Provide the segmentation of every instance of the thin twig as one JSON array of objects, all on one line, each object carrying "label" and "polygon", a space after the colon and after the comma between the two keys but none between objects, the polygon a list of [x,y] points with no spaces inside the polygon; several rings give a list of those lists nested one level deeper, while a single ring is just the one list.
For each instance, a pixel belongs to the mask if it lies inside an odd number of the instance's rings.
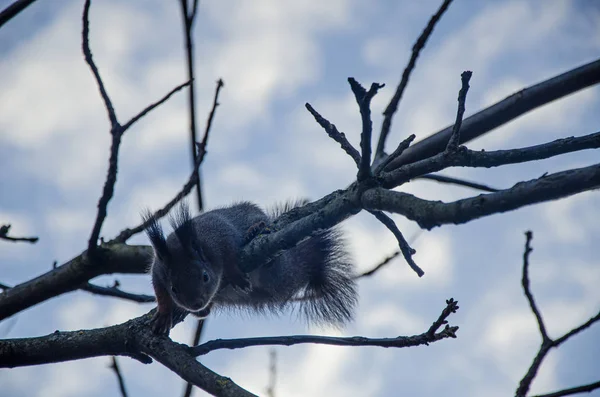
[{"label": "thin twig", "polygon": [[[196,346],[198,345],[202,335],[206,319],[198,319],[194,335],[192,339],[192,342],[190,346]],[[193,384],[188,382],[185,387],[183,395],[183,397],[191,397],[193,390],[194,385]]]},{"label": "thin twig", "polygon": [[91,0],[86,0],[84,5],[83,18],[82,43],[82,48],[85,60],[88,64],[95,78],[107,111],[112,131],[116,130],[118,126],[118,120],[112,103],[105,88],[97,67],[94,62],[89,45],[89,11],[91,3]]},{"label": "thin twig", "polygon": [[130,119],[127,123],[122,126],[122,133],[129,129],[132,125],[151,111],[165,102],[174,94],[179,91],[183,88],[187,86],[191,85],[192,81],[189,81],[179,85],[174,88],[162,98],[156,102],[149,105],[135,116]]},{"label": "thin twig", "polygon": [[[596,60],[553,77],[542,82],[525,88],[465,119],[461,127],[461,143],[465,143],[475,139],[500,126],[516,119],[526,113],[561,98],[599,83],[600,79],[600,59]],[[453,124],[443,129],[414,144],[401,155],[387,166],[387,170],[393,170],[405,164],[409,164],[433,156],[444,151],[453,130]]]},{"label": "thin twig", "polygon": [[415,43],[412,48],[412,55],[408,63],[403,72],[401,80],[390,102],[383,113],[384,117],[375,156],[376,160],[384,155],[385,145],[391,126],[392,119],[398,108],[399,103],[408,83],[409,77],[415,66],[416,62],[421,50],[423,49],[435,26],[450,4],[452,0],[444,0],[437,13],[432,16],[428,24]]},{"label": "thin twig", "polygon": [[[374,175],[380,175],[388,164],[396,158],[400,156],[410,145],[416,137],[413,133],[411,135],[401,142],[398,146],[393,153],[386,157],[378,164],[376,166],[374,173]],[[375,162],[379,159],[376,157]]]},{"label": "thin twig", "polygon": [[117,377],[119,385],[119,387],[122,397],[126,397],[128,396],[125,385],[124,379],[120,370],[117,360],[115,356],[110,357],[112,358],[110,367],[115,373]]},{"label": "thin twig", "polygon": [[600,389],[600,381],[580,386],[562,390],[546,394],[537,395],[532,397],[560,397],[565,396],[582,393],[588,393],[596,389]]},{"label": "thin twig", "polygon": [[26,242],[35,243],[40,239],[37,237],[17,237],[9,236],[8,234],[10,230],[11,226],[10,224],[7,224],[0,226],[0,239],[7,240],[5,241],[20,242]]},{"label": "thin twig", "polygon": [[224,86],[224,82],[219,78],[215,91],[213,102],[213,106],[209,115],[204,135],[201,143],[197,143],[198,155],[192,172],[188,180],[179,193],[161,209],[155,212],[149,220],[133,228],[128,228],[120,232],[118,236],[109,242],[112,243],[124,243],[134,235],[143,231],[148,225],[151,219],[159,219],[166,215],[174,206],[190,192],[197,183],[201,183],[198,177],[199,168],[203,161],[206,154],[206,149],[208,142],[209,134],[211,129],[216,107],[219,106],[218,100],[221,88]]},{"label": "thin twig", "polygon": [[362,123],[362,127],[360,144],[361,150],[361,157],[357,176],[357,180],[360,181],[364,180],[372,175],[371,170],[371,155],[372,149],[371,145],[372,135],[372,125],[370,104],[373,97],[377,94],[378,90],[384,87],[384,84],[373,83],[367,92],[354,78],[350,77],[348,81],[353,92],[360,111]]},{"label": "thin twig", "polygon": [[530,290],[530,285],[528,273],[529,265],[529,256],[533,249],[531,247],[531,242],[533,235],[531,231],[527,231],[525,234],[526,238],[526,242],[523,257],[522,285],[525,295],[529,303],[530,307],[536,318],[537,323],[544,343],[550,340],[543,319]]},{"label": "thin twig", "polygon": [[80,289],[91,293],[97,295],[115,297],[140,303],[144,303],[155,302],[156,298],[152,295],[139,294],[135,294],[126,292],[119,289],[117,283],[111,287],[104,287],[100,286],[87,282]]},{"label": "thin twig", "polygon": [[275,387],[277,378],[277,352],[275,348],[271,348],[269,352],[269,362],[270,360],[269,369],[269,380],[268,385],[266,391],[266,395],[269,397],[276,397],[275,391]]},{"label": "thin twig", "polygon": [[397,250],[382,261],[369,270],[362,273],[356,276],[355,279],[357,279],[370,276],[374,274],[389,263],[401,253],[401,251]]},{"label": "thin twig", "polygon": [[450,184],[467,187],[482,191],[494,193],[500,191],[500,189],[493,188],[486,185],[475,182],[468,181],[461,179],[442,175],[438,174],[425,174],[414,179],[420,179],[431,180],[442,183]]},{"label": "thin twig", "polygon": [[465,109],[466,96],[469,89],[469,82],[472,75],[472,71],[464,71],[461,75],[461,88],[459,92],[458,99],[458,107],[456,119],[453,129],[452,134],[448,142],[446,149],[448,151],[456,151],[458,147],[460,140],[460,130]]},{"label": "thin twig", "polygon": [[27,7],[32,4],[36,0],[17,0],[0,12],[0,28],[6,23],[12,19]]},{"label": "thin twig", "polygon": [[353,159],[357,166],[360,166],[361,157],[360,153],[352,145],[347,139],[344,133],[338,131],[335,125],[331,123],[317,112],[309,103],[305,104],[306,109],[310,112],[317,122],[325,131],[332,139],[339,143],[342,149]]},{"label": "thin twig", "polygon": [[424,271],[415,263],[412,257],[416,252],[408,243],[392,219],[381,211],[374,211],[370,210],[369,212],[373,215],[393,233],[397,240],[401,251],[405,259],[413,271],[415,271],[420,278],[424,275]]},{"label": "thin twig", "polygon": [[[545,357],[552,348],[557,348],[563,343],[571,337],[586,329],[596,322],[600,321],[600,312],[586,322],[568,332],[558,339],[552,340],[548,335],[543,320],[529,287],[528,269],[529,265],[529,255],[532,250],[530,243],[532,239],[532,232],[527,230],[526,235],[525,251],[523,257],[523,268],[522,283],[523,289],[529,303],[530,307],[536,318],[542,339],[542,342],[538,351],[526,373],[519,383],[516,393],[516,397],[525,397],[527,394],[532,383],[536,376]],[[555,396],[573,394],[585,391],[590,391],[600,386],[596,386],[590,390],[572,391],[579,388],[567,389],[568,393],[562,394],[549,394]],[[582,386],[582,388],[588,387],[591,385]]]},{"label": "thin twig", "polygon": [[[195,106],[195,93],[194,70],[194,54],[193,29],[197,8],[197,1],[195,0],[190,11],[186,0],[180,0],[181,12],[184,25],[184,32],[186,55],[188,79],[192,81],[189,92],[190,128],[190,139],[192,155],[192,165],[195,166],[198,154],[195,146],[197,140]],[[200,181],[196,186],[196,192],[199,210],[201,211],[203,207],[203,202],[201,185]],[[200,179],[199,172],[198,179]]]},{"label": "thin twig", "polygon": [[[273,345],[281,345],[288,346],[309,343],[343,346],[369,346],[392,347],[400,348],[424,345],[447,338],[456,338],[457,326],[449,326],[445,319],[458,308],[455,301],[452,298],[447,301],[447,306],[439,317],[443,320],[436,320],[430,329],[422,334],[411,336],[400,336],[393,338],[369,338],[356,336],[354,337],[333,337],[309,335],[300,335],[235,339],[218,339],[207,342],[201,345],[189,348],[189,352],[196,356],[203,355],[215,350],[222,349],[236,349],[254,346]],[[438,332],[439,328],[445,324],[444,329]]]}]

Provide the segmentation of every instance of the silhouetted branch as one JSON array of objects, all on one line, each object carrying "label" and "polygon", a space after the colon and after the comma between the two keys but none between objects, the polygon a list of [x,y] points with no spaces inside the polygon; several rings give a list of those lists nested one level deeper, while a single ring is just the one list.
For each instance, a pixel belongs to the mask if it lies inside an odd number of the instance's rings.
[{"label": "silhouetted branch", "polygon": [[17,0],[0,12],[0,28],[9,21],[34,2],[36,0]]},{"label": "silhouetted branch", "polygon": [[469,82],[472,75],[472,71],[464,71],[461,75],[461,81],[462,85],[458,97],[458,108],[455,123],[453,127],[452,134],[450,138],[446,147],[446,151],[456,151],[458,148],[460,140],[460,131],[463,117],[465,110],[466,95],[467,95],[469,88]]},{"label": "silhouetted branch", "polygon": [[156,298],[152,295],[138,294],[129,293],[122,290],[118,288],[118,281],[111,287],[104,287],[100,286],[87,282],[80,289],[97,295],[114,297],[132,301],[134,302],[143,303],[155,302]]},{"label": "silhouetted branch", "polygon": [[358,182],[364,180],[372,176],[371,167],[371,151],[372,129],[371,111],[370,107],[371,101],[377,93],[379,89],[383,88],[384,84],[373,83],[368,91],[363,88],[354,78],[350,77],[348,81],[354,94],[361,115],[362,127],[360,143],[361,151],[361,160],[359,166],[357,178]]},{"label": "silhouetted branch", "polygon": [[113,239],[110,243],[123,243],[133,236],[145,230],[149,222],[153,219],[159,219],[164,216],[191,191],[196,184],[200,183],[199,174],[199,168],[203,161],[206,154],[206,148],[208,143],[208,139],[216,109],[219,105],[218,100],[221,88],[224,86],[224,82],[219,78],[215,91],[212,108],[210,112],[202,141],[197,146],[198,154],[196,158],[193,170],[188,180],[179,193],[162,208],[155,212],[151,218],[139,225],[133,228],[127,228],[120,232],[118,236]]},{"label": "silhouetted branch", "polygon": [[128,396],[125,385],[124,380],[124,379],[120,370],[116,357],[112,356],[111,359],[111,363],[110,368],[114,371],[118,381],[119,387],[122,397],[126,397]]},{"label": "silhouetted branch", "polygon": [[[369,338],[356,336],[354,337],[333,337],[309,335],[300,335],[235,339],[216,339],[195,347],[188,348],[192,354],[197,356],[206,354],[215,350],[224,349],[236,349],[254,346],[273,345],[282,345],[287,346],[310,343],[343,346],[373,346],[403,348],[424,345],[448,338],[456,338],[457,326],[448,326],[445,320],[450,314],[455,312],[458,307],[453,299],[449,299],[446,307],[440,316],[443,320],[438,319],[427,332],[418,335],[410,336],[401,336],[393,338]],[[439,328],[444,324],[446,325],[444,329],[438,332]]]},{"label": "silhouetted branch", "polygon": [[397,240],[399,244],[400,249],[405,259],[413,271],[415,271],[420,278],[424,275],[424,271],[415,263],[412,257],[416,252],[408,243],[398,228],[393,220],[381,211],[368,211],[373,215],[393,233]]},{"label": "silhouetted branch", "polygon": [[24,242],[35,243],[40,239],[37,237],[17,237],[9,236],[8,234],[10,230],[11,226],[10,224],[7,224],[0,226],[0,239],[13,242]]},{"label": "silhouetted branch", "polygon": [[[197,11],[197,0],[193,0],[191,9],[187,0],[180,0],[181,13],[183,21],[186,56],[188,79],[192,82],[189,93],[190,134],[190,143],[192,154],[192,164],[194,167],[197,162],[197,156],[195,143],[198,142],[196,129],[195,98],[194,67],[194,55],[193,28]],[[203,206],[202,190],[200,180],[200,175],[198,172],[198,182],[196,185],[196,193],[198,204],[198,209],[202,212]]]},{"label": "silhouetted branch", "polygon": [[[195,346],[199,344],[204,327],[206,319],[200,319],[198,320],[197,321],[196,327],[192,341],[191,346]],[[188,382],[185,386],[183,397],[191,397],[193,390],[194,385],[193,384]]]},{"label": "silhouetted branch", "polygon": [[576,394],[583,393],[588,393],[592,391],[600,388],[600,381],[580,386],[562,390],[546,394],[538,395],[532,397],[559,397]]},{"label": "silhouetted branch", "polygon": [[[461,138],[459,143],[466,143],[498,127],[511,121],[528,112],[553,101],[594,85],[600,82],[600,59],[561,74],[535,85],[526,88],[515,93],[503,100],[480,111],[464,120],[461,127]],[[414,144],[395,160],[388,165],[387,170],[395,169],[401,166],[434,156],[439,153],[443,152],[452,133],[453,126],[451,125]]]},{"label": "silhouetted branch", "polygon": [[383,113],[384,118],[376,151],[375,160],[376,161],[384,156],[385,144],[387,138],[391,127],[392,118],[397,110],[404,91],[408,83],[409,77],[415,66],[416,62],[421,50],[423,49],[435,26],[452,1],[450,0],[445,0],[436,13],[432,17],[424,30],[413,46],[411,57],[403,72],[401,80],[390,102]]},{"label": "silhouetted branch", "polygon": [[[530,243],[532,239],[532,231],[527,231],[526,235],[525,252],[524,250],[523,261],[522,284],[525,295],[538,324],[542,340],[540,347],[527,372],[520,382],[516,392],[516,397],[525,397],[529,390],[531,383],[535,378],[540,367],[545,357],[552,348],[556,348],[571,337],[586,329],[596,322],[600,321],[600,311],[586,322],[568,332],[561,337],[553,340],[547,333],[541,314],[536,304],[529,287],[528,269],[529,265],[529,256],[532,250]],[[560,396],[590,391],[600,387],[599,382],[597,383],[564,390],[546,395],[547,396]]]},{"label": "silhouetted branch", "polygon": [[462,179],[451,177],[446,176],[438,174],[428,174],[417,177],[416,179],[431,180],[442,183],[451,184],[467,187],[475,189],[482,191],[491,192],[497,192],[501,190],[499,189],[493,188],[486,185],[475,182],[469,181]]},{"label": "silhouetted branch", "polygon": [[317,122],[326,132],[332,139],[339,143],[342,149],[353,159],[357,166],[360,166],[361,156],[359,152],[357,151],[347,139],[344,133],[337,130],[336,126],[323,117],[308,103],[306,103],[305,106],[307,110],[311,113]]},{"label": "silhouetted branch", "polygon": [[362,203],[365,209],[386,211],[400,214],[416,222],[423,228],[428,229],[445,224],[459,224],[468,222],[481,217],[513,210],[532,204],[555,200],[600,187],[600,163],[592,166],[549,174],[540,178],[517,183],[511,188],[488,194],[481,194],[477,196],[448,203],[421,199],[407,193],[378,188],[368,189],[362,196]]},{"label": "silhouetted branch", "polygon": [[382,261],[376,265],[371,269],[360,274],[355,277],[357,279],[370,276],[374,274],[389,263],[401,253],[399,250],[393,253],[387,257]]}]

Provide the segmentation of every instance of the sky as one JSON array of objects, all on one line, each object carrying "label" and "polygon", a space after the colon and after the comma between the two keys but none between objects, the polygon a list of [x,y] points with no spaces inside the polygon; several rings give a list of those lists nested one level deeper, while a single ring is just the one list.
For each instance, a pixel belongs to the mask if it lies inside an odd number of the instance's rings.
[{"label": "sky", "polygon": [[[381,337],[424,333],[452,296],[461,308],[449,321],[459,327],[458,338],[411,349],[353,348],[310,345],[277,348],[277,396],[361,396],[420,395],[511,396],[539,348],[540,335],[520,285],[525,230],[534,231],[530,273],[533,290],[551,337],[557,337],[593,316],[600,309],[599,192],[588,192],[568,199],[532,206],[458,226],[445,226],[418,234],[418,225],[394,215],[405,236],[417,235],[415,260],[427,273],[420,280],[400,257],[372,277],[359,281],[360,302],[355,321],[342,330],[309,327],[291,314],[279,317],[221,314],[208,319],[203,340],[267,335],[318,334]],[[374,81],[387,84],[372,102],[375,129],[410,56],[411,46],[441,1],[268,1],[200,1],[195,31],[198,120],[203,128],[218,77],[225,81],[202,170],[205,205],[208,209],[247,199],[265,207],[292,197],[318,198],[348,185],[356,175],[354,163],[319,127],[303,106],[308,102],[358,146],[361,118],[346,79],[351,76],[367,86]],[[38,1],[0,29],[0,224],[11,223],[13,236],[40,236],[37,245],[0,242],[0,282],[14,286],[80,254],[86,247],[106,172],[110,142],[108,119],[94,80],[81,54],[81,0]],[[461,71],[473,70],[465,117],[521,89],[598,58],[600,51],[600,6],[592,0],[500,1],[456,0],[441,20],[419,59],[392,126],[388,151],[413,132],[420,139],[454,122]],[[90,13],[90,46],[120,121],[125,121],[186,79],[182,29],[177,3],[155,0],[93,1]],[[130,129],[123,138],[116,188],[101,235],[110,240],[121,230],[138,224],[142,207],[160,208],[180,190],[190,174],[187,97],[181,92]],[[75,291],[50,300],[0,322],[0,338],[39,336],[58,330],[88,329],[120,323],[149,311],[153,307]],[[599,87],[592,87],[536,110],[467,145],[473,149],[510,149],[598,131]],[[78,361],[0,371],[2,390],[10,396],[95,396],[120,395],[108,356]],[[548,355],[530,391],[535,394],[597,381],[600,328],[598,324]],[[481,170],[454,168],[443,172],[502,188],[551,172],[594,164],[598,157],[590,150],[537,162]],[[264,394],[268,383],[269,346],[232,351],[215,351],[202,358],[203,364],[257,394]],[[369,269],[397,249],[394,237],[368,214],[360,214],[341,224],[358,271]],[[184,382],[157,362],[147,366],[125,357],[119,360],[131,396],[180,395]],[[478,194],[473,190],[417,180],[400,188],[422,198],[449,201]],[[103,286],[119,280],[124,290],[152,294],[149,276],[116,276],[93,280]],[[196,323],[191,318],[171,331],[172,339],[189,344]],[[131,239],[130,244],[149,244],[144,234]],[[0,9],[11,2],[0,0]]]}]

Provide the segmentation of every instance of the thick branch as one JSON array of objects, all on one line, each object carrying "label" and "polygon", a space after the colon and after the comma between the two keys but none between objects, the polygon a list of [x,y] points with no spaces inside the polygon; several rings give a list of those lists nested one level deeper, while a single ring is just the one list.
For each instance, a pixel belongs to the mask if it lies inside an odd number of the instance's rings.
[{"label": "thick branch", "polygon": [[48,272],[5,291],[0,294],[0,321],[25,309],[58,295],[78,289],[82,285],[98,275],[117,273],[126,273],[141,274],[145,273],[152,257],[152,249],[148,246],[132,246],[120,244],[112,244],[99,247],[98,259],[92,262],[88,258],[85,252],[66,263]]},{"label": "thick branch", "polygon": [[448,203],[420,199],[410,194],[378,188],[367,190],[361,198],[365,209],[379,210],[401,214],[416,222],[422,227],[428,229],[445,224],[462,224],[481,217],[513,210],[536,203],[544,202],[566,197],[582,192],[600,187],[600,163],[592,166],[555,173],[533,180],[518,183],[511,188],[494,193],[481,195]]},{"label": "thick branch", "polygon": [[[594,85],[600,82],[600,60],[596,60],[535,85],[526,88],[487,108],[469,117],[463,121],[461,128],[461,139],[459,143],[466,143],[532,110],[558,99]],[[403,164],[407,164],[433,156],[443,151],[452,132],[453,125],[444,129],[413,145],[400,156],[389,164],[387,168],[389,170],[397,168]]]},{"label": "thick branch", "polygon": [[218,375],[201,364],[190,353],[188,348],[163,337],[154,335],[149,324],[152,312],[145,315],[118,325],[104,328],[66,332],[58,332],[42,337],[0,340],[0,367],[7,368],[58,362],[101,356],[128,356],[149,364],[152,357],[183,378],[211,394],[221,396],[254,396],[252,394],[238,386],[231,379]]}]

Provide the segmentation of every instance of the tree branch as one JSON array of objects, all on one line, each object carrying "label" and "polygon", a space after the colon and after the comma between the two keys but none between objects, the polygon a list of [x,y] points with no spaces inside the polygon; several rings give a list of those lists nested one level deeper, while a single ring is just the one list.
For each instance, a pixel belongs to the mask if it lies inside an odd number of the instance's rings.
[{"label": "tree branch", "polygon": [[139,303],[146,303],[155,302],[156,298],[152,295],[138,294],[129,293],[122,290],[118,288],[118,282],[115,282],[115,285],[111,287],[104,287],[93,284],[88,282],[83,285],[80,289],[91,293],[97,295],[113,297],[119,298]]},{"label": "tree branch", "polygon": [[121,373],[116,357],[112,356],[111,359],[111,363],[110,368],[114,371],[118,381],[119,387],[122,397],[126,397],[128,396],[125,385],[124,379]]},{"label": "tree branch", "polygon": [[[553,101],[594,85],[600,82],[600,59],[599,59],[524,89],[491,106],[480,111],[464,120],[461,127],[461,139],[459,143],[466,143],[502,125],[511,121],[528,112]],[[452,132],[453,126],[449,126],[414,144],[400,156],[388,165],[387,170],[395,169],[403,165],[415,162],[435,155],[443,151]]]},{"label": "tree branch", "polygon": [[0,28],[9,21],[34,2],[36,0],[17,0],[0,12]]},{"label": "tree branch", "polygon": [[386,211],[400,214],[416,222],[423,228],[428,229],[445,224],[462,224],[481,217],[513,210],[532,204],[555,200],[600,187],[600,163],[587,167],[569,170],[547,175],[540,178],[518,183],[511,188],[488,194],[482,194],[478,196],[447,203],[436,201],[423,200],[407,193],[392,191],[381,188],[368,189],[362,196],[362,203],[365,209]]},{"label": "tree branch", "polygon": [[551,393],[533,396],[536,397],[559,397],[576,394],[581,393],[588,393],[596,389],[600,388],[600,381],[580,386],[562,390]]},{"label": "tree branch", "polygon": [[446,147],[446,151],[456,151],[458,148],[460,140],[460,131],[464,113],[465,111],[465,106],[466,98],[469,88],[470,88],[469,83],[472,75],[472,71],[464,71],[461,75],[461,83],[462,85],[458,97],[458,106],[456,119],[453,127],[452,134],[450,138]]},{"label": "tree branch", "polygon": [[436,13],[431,18],[425,29],[412,47],[412,54],[408,63],[403,72],[401,80],[390,102],[383,113],[384,118],[376,151],[375,160],[376,161],[384,156],[385,145],[391,126],[392,119],[398,108],[399,103],[406,88],[410,75],[415,67],[416,61],[422,49],[423,49],[435,26],[449,6],[452,0],[445,0]]},{"label": "tree branch", "polygon": [[446,176],[438,174],[428,174],[417,177],[416,179],[430,180],[442,183],[451,184],[472,188],[477,190],[494,193],[500,191],[500,189],[493,188],[486,185],[475,182],[465,180],[457,178]]},{"label": "tree branch", "polygon": [[96,329],[65,332],[56,331],[52,334],[40,337],[0,340],[0,368],[9,368],[67,361],[100,356],[128,356],[146,364],[151,363],[153,358],[183,378],[211,394],[222,396],[254,396],[228,378],[218,375],[198,362],[186,346],[176,343],[165,337],[154,335],[149,324],[153,311],[147,314],[118,325]]},{"label": "tree branch", "polygon": [[35,243],[40,239],[37,237],[17,237],[9,236],[8,234],[10,230],[11,226],[10,224],[7,224],[0,226],[0,239],[13,242],[24,242]]},{"label": "tree branch", "polygon": [[[410,336],[402,336],[391,338],[341,337],[333,337],[309,335],[302,335],[267,337],[261,337],[238,339],[216,339],[195,347],[190,347],[189,350],[193,355],[203,355],[215,350],[224,349],[236,349],[254,346],[273,345],[281,345],[288,346],[309,343],[343,346],[370,346],[391,347],[400,348],[424,345],[448,338],[456,338],[457,326],[448,327],[446,319],[451,313],[455,313],[458,308],[457,303],[452,298],[447,301],[447,306],[440,316],[428,331],[418,335]],[[444,329],[438,332],[439,328],[443,325],[446,325]]]}]

